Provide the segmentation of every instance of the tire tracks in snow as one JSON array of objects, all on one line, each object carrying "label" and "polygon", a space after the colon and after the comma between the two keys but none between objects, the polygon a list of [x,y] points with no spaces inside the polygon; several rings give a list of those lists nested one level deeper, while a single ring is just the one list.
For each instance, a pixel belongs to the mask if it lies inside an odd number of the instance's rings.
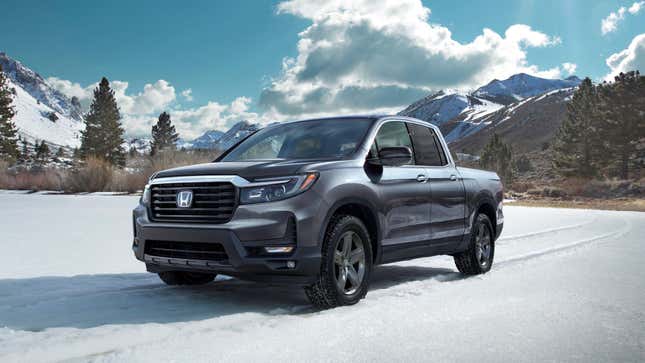
[{"label": "tire tracks in snow", "polygon": [[[577,240],[570,242],[558,244],[530,252],[517,255],[512,255],[503,259],[494,261],[492,272],[518,263],[529,262],[535,259],[552,255],[557,255],[560,253],[584,247],[590,244],[610,238],[617,238],[629,233],[632,229],[632,224],[630,220],[626,219],[621,219],[624,225],[620,228],[603,234]],[[382,293],[377,294],[377,298],[413,296],[417,296],[424,293],[416,288],[410,288],[411,284],[420,284],[424,287],[436,286],[438,283],[466,281],[468,278],[456,271],[452,272],[439,273],[429,278],[403,282],[400,284],[376,290]],[[523,239],[568,230],[574,230],[595,223],[598,217],[593,220],[572,225],[507,237],[507,241],[512,238],[517,239]],[[472,276],[481,278],[487,275]]]},{"label": "tire tracks in snow", "polygon": [[[512,241],[520,240],[543,235],[570,230],[580,229],[585,226],[595,223],[597,219],[597,217],[592,220],[572,225],[564,226],[542,230],[528,233],[524,234],[520,234],[508,236],[502,236],[496,241],[496,245],[505,245]],[[503,243],[499,243],[499,241],[503,241]]]},{"label": "tire tracks in snow", "polygon": [[623,228],[594,237],[581,239],[573,242],[557,245],[532,252],[504,259],[504,260],[495,262],[494,266],[501,267],[518,262],[521,262],[548,255],[555,254],[587,245],[592,243],[598,241],[612,237],[617,238],[622,236],[631,231],[632,223],[628,220],[623,220],[624,224]]}]

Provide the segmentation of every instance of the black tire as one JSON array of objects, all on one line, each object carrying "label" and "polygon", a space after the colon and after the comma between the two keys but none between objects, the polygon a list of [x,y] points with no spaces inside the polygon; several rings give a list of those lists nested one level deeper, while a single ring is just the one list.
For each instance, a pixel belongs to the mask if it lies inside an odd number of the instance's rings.
[{"label": "black tire", "polygon": [[[482,274],[488,272],[492,266],[494,258],[495,243],[491,220],[484,214],[479,214],[475,220],[471,232],[470,242],[467,250],[458,254],[454,255],[454,258],[457,269],[463,274],[472,275]],[[484,248],[488,243],[488,249]]]},{"label": "black tire", "polygon": [[192,272],[176,271],[167,271],[158,273],[161,280],[168,285],[202,285],[211,282],[216,278],[216,274],[199,273]]},{"label": "black tire", "polygon": [[[305,292],[312,304],[318,308],[325,309],[346,305],[351,305],[355,304],[365,297],[368,290],[373,263],[371,243],[368,231],[364,224],[359,218],[348,215],[340,215],[334,217],[329,224],[322,247],[322,253],[320,274],[316,283],[305,288]],[[352,264],[353,259],[359,258],[359,238],[363,251],[362,262],[356,262]],[[349,252],[342,251],[336,249],[343,248],[349,235]],[[337,260],[342,259],[344,255],[348,255],[343,263]],[[342,289],[339,285],[343,285]]]}]

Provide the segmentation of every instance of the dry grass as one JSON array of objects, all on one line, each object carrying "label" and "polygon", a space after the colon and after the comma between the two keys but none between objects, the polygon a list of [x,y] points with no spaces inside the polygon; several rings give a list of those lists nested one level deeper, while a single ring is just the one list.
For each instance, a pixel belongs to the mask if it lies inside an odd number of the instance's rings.
[{"label": "dry grass", "polygon": [[27,166],[10,168],[6,162],[0,162],[0,189],[29,190],[49,190],[64,191],[70,193],[108,191],[134,193],[143,189],[150,175],[162,170],[212,161],[219,153],[215,151],[175,151],[167,150],[159,153],[153,157],[142,155],[129,159],[125,169],[114,168],[109,163],[97,158],[90,158],[78,164],[72,169],[61,169],[53,167]]},{"label": "dry grass", "polygon": [[9,169],[7,163],[0,163],[0,189],[25,190],[61,190],[64,183],[66,172],[63,170],[59,170],[52,168],[35,167],[31,168],[17,168]]},{"label": "dry grass", "polygon": [[148,178],[147,174],[136,172],[129,172],[122,170],[116,170],[114,173],[110,185],[106,188],[110,191],[116,192],[120,192],[135,193],[141,191],[147,182]]},{"label": "dry grass", "polygon": [[82,192],[95,192],[107,190],[108,185],[113,181],[114,170],[111,164],[99,158],[89,157],[84,161],[82,165],[75,169],[67,175],[63,188],[65,192],[75,193]]}]

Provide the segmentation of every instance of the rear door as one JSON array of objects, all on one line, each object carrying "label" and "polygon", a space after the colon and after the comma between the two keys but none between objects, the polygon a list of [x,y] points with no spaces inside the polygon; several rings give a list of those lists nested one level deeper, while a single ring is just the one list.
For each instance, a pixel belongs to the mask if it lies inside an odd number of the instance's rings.
[{"label": "rear door", "polygon": [[433,245],[449,244],[455,241],[461,241],[465,228],[465,192],[463,182],[454,165],[450,163],[438,136],[432,128],[414,123],[408,124],[415,149],[415,158],[417,166],[423,166],[428,178],[431,194],[430,227],[431,239]]},{"label": "rear door", "polygon": [[[430,188],[427,182],[426,168],[415,165],[414,159],[409,165],[397,166],[384,166],[381,177],[373,182],[377,183],[385,220],[383,224],[384,230],[382,243],[384,247],[392,247],[404,244],[426,244],[430,237],[430,205],[431,199]],[[397,147],[404,146],[414,150],[408,129],[405,122],[399,121],[387,121],[379,128],[370,154],[375,154],[384,147]]]}]

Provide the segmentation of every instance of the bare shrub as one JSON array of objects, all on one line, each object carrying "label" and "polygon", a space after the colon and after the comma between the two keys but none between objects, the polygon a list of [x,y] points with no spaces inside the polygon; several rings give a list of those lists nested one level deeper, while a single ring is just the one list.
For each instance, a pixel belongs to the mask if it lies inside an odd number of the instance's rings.
[{"label": "bare shrub", "polygon": [[78,192],[92,192],[105,191],[112,180],[114,173],[112,165],[108,162],[102,159],[94,157],[88,157],[81,165],[68,174],[64,184],[64,190],[67,192],[77,193]]},{"label": "bare shrub", "polygon": [[50,190],[57,191],[62,189],[63,180],[65,176],[65,171],[53,168],[33,167],[17,167],[9,168],[5,162],[0,165],[0,189],[28,190]]},{"label": "bare shrub", "polygon": [[566,191],[560,188],[551,186],[544,186],[546,187],[528,189],[526,193],[531,196],[537,197],[560,198],[568,198],[569,196]]},{"label": "bare shrub", "polygon": [[108,190],[116,192],[121,192],[134,193],[142,190],[146,183],[147,183],[148,177],[145,173],[131,170],[117,170],[114,174]]},{"label": "bare shrub", "polygon": [[8,171],[8,167],[9,167],[8,163],[0,160],[0,189],[10,189],[9,186],[10,185]]},{"label": "bare shrub", "polygon": [[209,162],[213,160],[215,157],[216,152],[190,151],[164,150],[148,158],[147,172],[151,175],[155,172],[167,169],[183,166]]},{"label": "bare shrub", "polygon": [[208,162],[212,161],[218,153],[213,151],[201,151],[163,150],[158,152],[153,156],[138,156],[129,159],[125,169],[115,171],[111,182],[108,188],[110,191],[134,193],[142,190],[151,175],[159,171],[172,168]]},{"label": "bare shrub", "polygon": [[535,189],[535,184],[529,181],[515,181],[510,185],[509,190],[511,191],[519,193],[524,193],[531,189]]},{"label": "bare shrub", "polygon": [[567,198],[568,196],[567,192],[562,189],[557,187],[547,186],[548,187],[544,187],[542,191],[542,195],[545,197],[556,198]]},{"label": "bare shrub", "polygon": [[154,157],[146,156],[139,156],[129,159],[127,167],[123,169],[114,168],[111,164],[99,158],[90,157],[72,169],[68,170],[52,167],[44,167],[36,165],[17,167],[11,167],[5,162],[0,162],[0,189],[50,190],[63,190],[69,193],[108,191],[134,193],[142,190],[151,175],[160,170],[212,161],[219,153],[215,151],[201,151],[165,150],[157,153]]}]

